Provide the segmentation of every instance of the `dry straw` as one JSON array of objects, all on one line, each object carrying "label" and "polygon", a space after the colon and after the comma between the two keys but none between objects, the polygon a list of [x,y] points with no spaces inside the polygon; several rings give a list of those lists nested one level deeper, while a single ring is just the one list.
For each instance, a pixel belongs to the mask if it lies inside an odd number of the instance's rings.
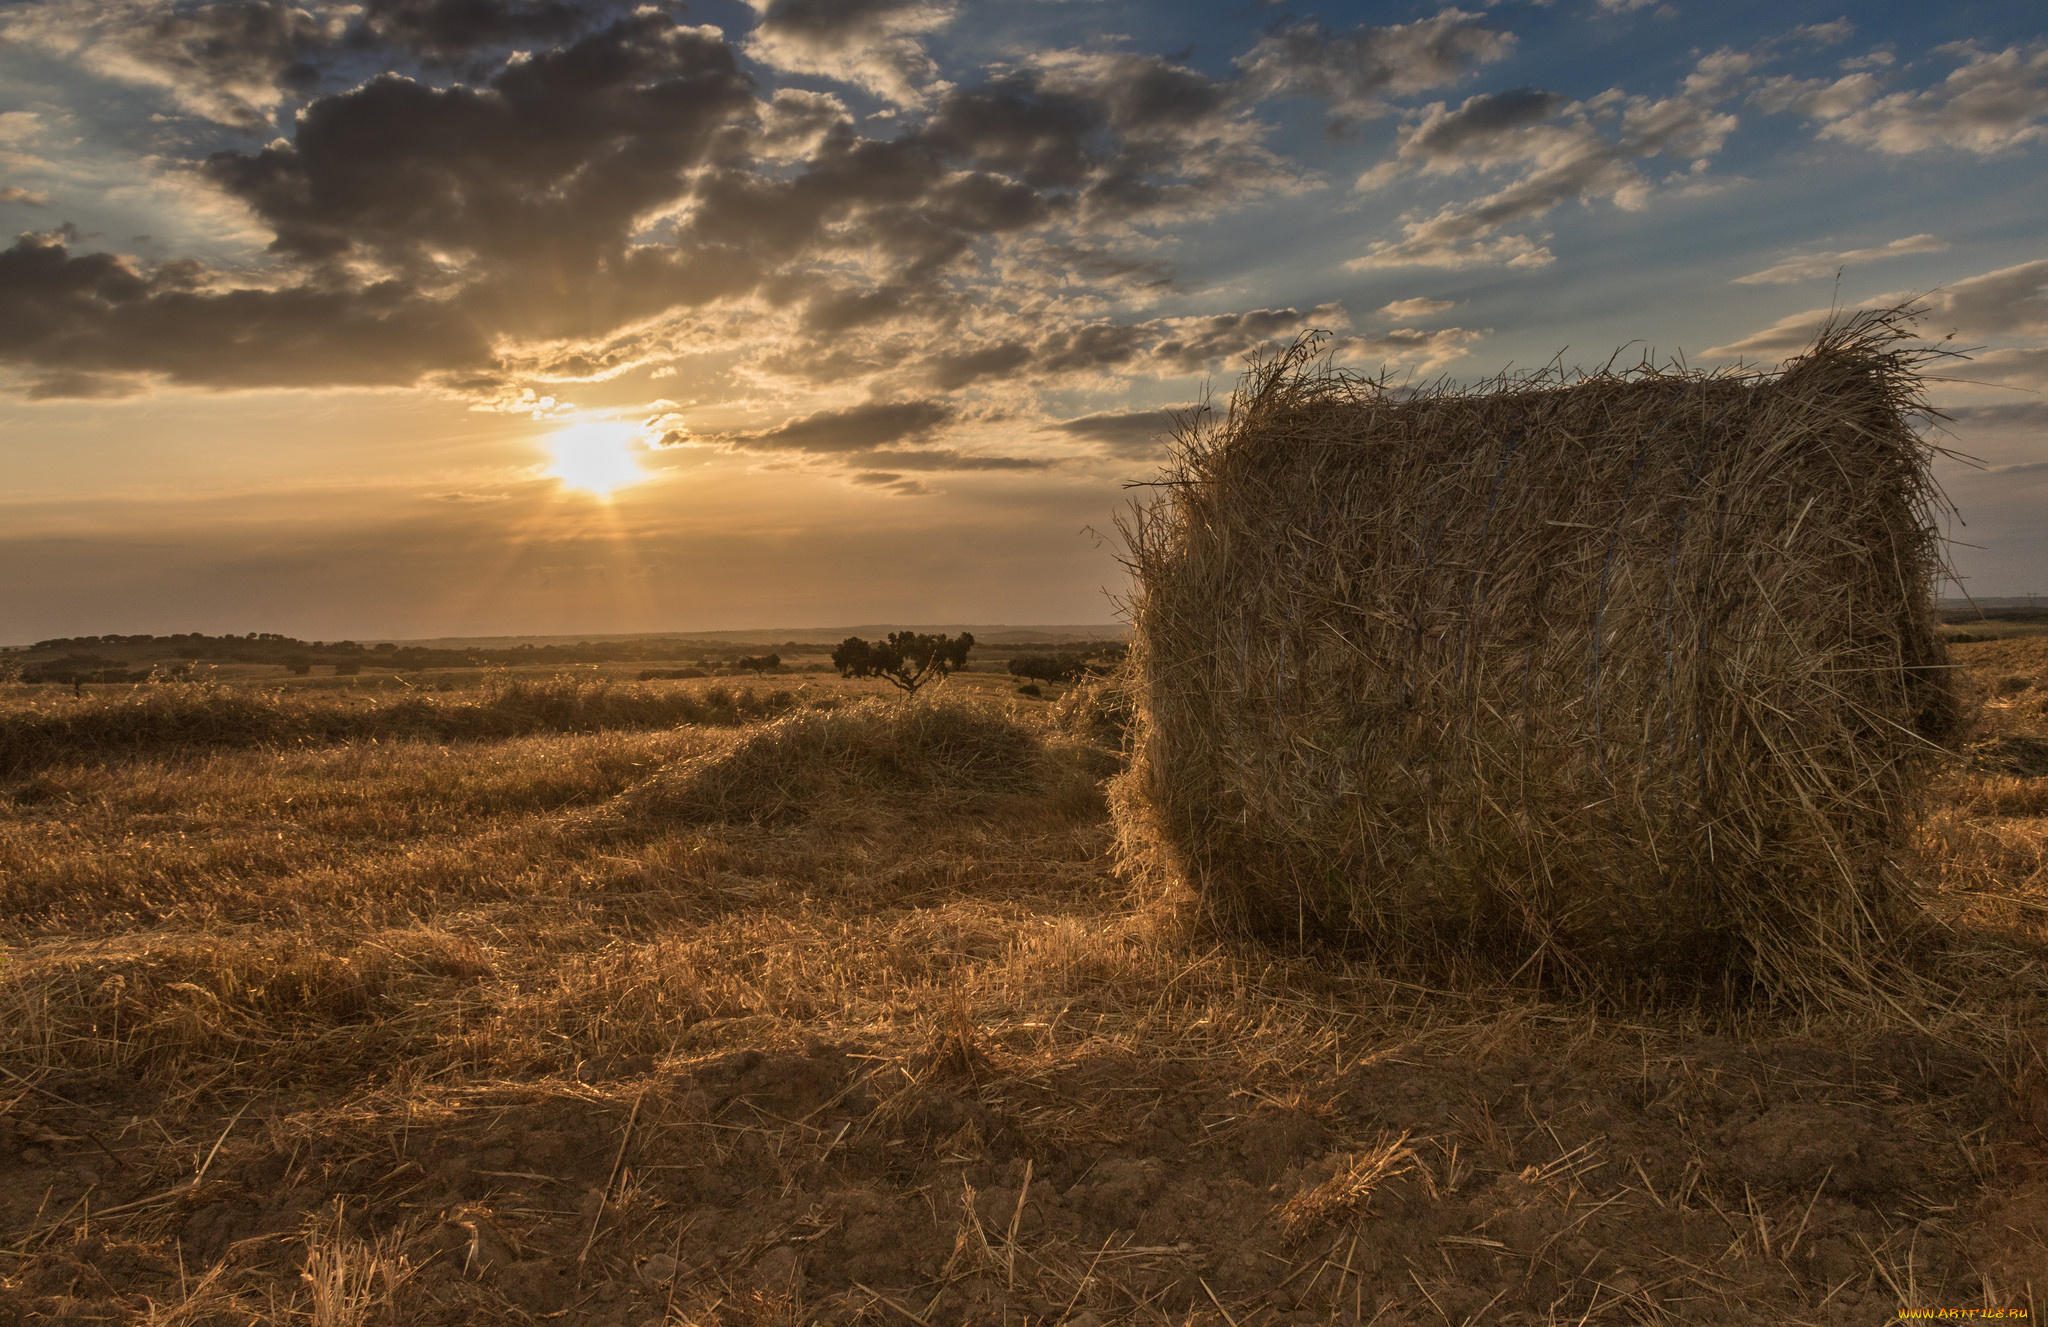
[{"label": "dry straw", "polygon": [[1941,564],[1931,446],[1911,425],[1924,411],[1908,309],[1841,317],[1778,374],[1657,370],[1502,378],[1471,389],[1405,394],[1333,368],[1313,339],[1251,368],[1220,425],[1183,427],[1158,494],[1128,522],[1138,720],[1132,765],[1117,789],[1120,847],[1128,868],[1191,886],[1209,920],[1226,930],[1356,945],[1438,970],[1476,962],[1567,986],[1675,991],[1752,985],[1802,1004],[1870,988],[1917,911],[1897,859],[1916,816],[1925,762],[1957,721],[1932,599]]}]

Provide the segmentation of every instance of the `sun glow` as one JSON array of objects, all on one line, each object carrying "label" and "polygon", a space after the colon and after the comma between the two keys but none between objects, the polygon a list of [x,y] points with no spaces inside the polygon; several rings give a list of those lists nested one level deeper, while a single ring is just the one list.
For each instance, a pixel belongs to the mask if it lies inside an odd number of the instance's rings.
[{"label": "sun glow", "polygon": [[590,420],[573,423],[553,433],[547,443],[552,459],[548,469],[567,486],[582,489],[603,498],[617,489],[650,478],[640,463],[640,449],[637,444],[638,428],[629,422],[610,420]]}]

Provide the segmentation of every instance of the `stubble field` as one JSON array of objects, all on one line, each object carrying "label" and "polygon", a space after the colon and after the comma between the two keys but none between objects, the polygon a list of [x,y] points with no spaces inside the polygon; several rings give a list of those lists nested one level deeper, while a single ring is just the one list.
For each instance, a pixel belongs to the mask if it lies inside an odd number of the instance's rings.
[{"label": "stubble field", "polygon": [[1085,698],[1021,699],[1003,678],[967,675],[912,703],[813,678],[608,684],[494,676],[447,691],[277,694],[257,687],[9,688],[0,731],[0,1323],[1049,1323],[1283,1324],[1887,1323],[1906,1310],[2048,1309],[2048,639],[1960,645],[1981,719],[1916,847],[1936,919],[1920,1001],[1804,1016],[1762,1009],[1597,1007],[1479,978],[1432,983],[1337,956],[1229,944],[1188,929],[1175,898],[1138,896],[1114,875],[1102,783],[1118,766],[1116,730]]}]

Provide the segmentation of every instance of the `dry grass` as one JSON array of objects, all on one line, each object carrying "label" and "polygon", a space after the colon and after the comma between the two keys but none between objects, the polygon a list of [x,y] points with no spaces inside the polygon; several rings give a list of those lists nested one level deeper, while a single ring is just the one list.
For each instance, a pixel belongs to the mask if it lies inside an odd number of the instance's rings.
[{"label": "dry grass", "polygon": [[100,689],[90,696],[19,691],[0,711],[0,777],[11,777],[84,758],[219,748],[278,747],[415,739],[450,741],[494,740],[540,733],[669,728],[682,724],[738,724],[785,712],[799,702],[787,688],[759,695],[750,687],[650,687],[568,675],[540,678],[499,674],[461,695],[387,690],[267,690],[205,682],[137,685],[110,696]]},{"label": "dry grass", "polygon": [[[2048,827],[2029,779],[1957,763],[1917,851],[1951,938],[1910,1015],[1628,1014],[1498,981],[1425,989],[1398,967],[1205,938],[1175,898],[1138,896],[1112,875],[1101,780],[1115,765],[1099,698],[1055,706],[975,697],[952,684],[914,705],[839,698],[752,725],[132,754],[110,762],[73,756],[6,783],[0,818],[0,1318],[163,1323],[1234,1323],[1885,1323],[1900,1306],[2033,1306],[2048,1293],[2048,1089],[2040,949],[2048,937]],[[1968,645],[1981,745],[2032,735],[2038,717],[1993,684],[2048,669]]]},{"label": "dry grass", "polygon": [[1723,985],[1821,1005],[1862,999],[1884,981],[1918,914],[1896,860],[1918,810],[1927,766],[1955,720],[1931,591],[1938,565],[1929,447],[1909,425],[1922,402],[1899,311],[1846,318],[1774,377],[1638,369],[1565,381],[1526,377],[1408,397],[1330,367],[1310,340],[1252,370],[1219,426],[1190,429],[1130,529],[1138,758],[1120,796],[1123,853],[1130,868],[1189,889],[1223,931],[1357,946],[1433,980],[1474,964],[1540,973],[1559,988],[1687,997]]}]

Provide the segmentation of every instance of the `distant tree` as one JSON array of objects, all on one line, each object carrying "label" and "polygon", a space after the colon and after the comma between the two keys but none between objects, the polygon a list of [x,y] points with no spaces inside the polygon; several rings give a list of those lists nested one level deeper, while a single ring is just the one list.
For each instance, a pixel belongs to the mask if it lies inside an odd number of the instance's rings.
[{"label": "distant tree", "polygon": [[781,657],[777,652],[761,656],[744,656],[738,659],[735,664],[736,669],[751,672],[760,675],[779,670],[781,666]]},{"label": "distant tree", "polygon": [[1113,669],[1126,652],[1123,644],[1109,644],[1049,654],[1020,656],[1009,661],[1008,670],[1012,675],[1047,682],[1074,682],[1087,675],[1107,672]]},{"label": "distant tree", "polygon": [[891,633],[884,641],[871,642],[859,637],[848,637],[831,652],[832,663],[843,678],[880,677],[907,694],[913,694],[924,685],[964,668],[975,639],[966,631],[955,637],[904,631]]},{"label": "distant tree", "polygon": [[1011,659],[1008,664],[1009,673],[1014,676],[1048,682],[1070,682],[1078,679],[1086,670],[1085,661],[1078,655],[1065,654],[1061,655],[1026,655]]}]

